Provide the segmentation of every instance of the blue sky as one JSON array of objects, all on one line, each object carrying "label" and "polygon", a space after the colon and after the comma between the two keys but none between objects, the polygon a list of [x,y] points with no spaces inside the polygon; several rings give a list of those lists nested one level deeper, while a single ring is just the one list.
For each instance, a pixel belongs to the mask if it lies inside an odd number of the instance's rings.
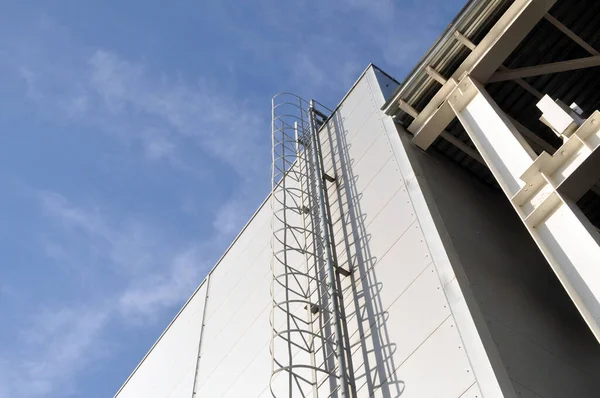
[{"label": "blue sky", "polygon": [[113,395],[268,193],[270,182],[270,97],[278,91],[292,91],[334,107],[370,61],[401,80],[463,5],[462,0],[342,0],[313,2],[272,0],[240,1],[29,1],[5,2],[0,18],[0,350],[0,397],[109,397]]}]

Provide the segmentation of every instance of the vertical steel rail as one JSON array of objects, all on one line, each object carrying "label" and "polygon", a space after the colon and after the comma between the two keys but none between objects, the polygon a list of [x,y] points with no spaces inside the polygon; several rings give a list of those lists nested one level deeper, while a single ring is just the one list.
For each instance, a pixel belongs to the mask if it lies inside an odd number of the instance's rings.
[{"label": "vertical steel rail", "polygon": [[203,305],[203,309],[199,340],[198,347],[198,351],[195,369],[193,385],[192,386],[192,398],[196,397],[197,392],[196,391],[197,387],[198,375],[200,361],[202,354],[202,344],[204,335],[204,331],[206,318],[206,311],[208,303],[209,295],[210,284],[211,272],[209,272],[206,279],[206,289],[205,300]]},{"label": "vertical steel rail", "polygon": [[[307,317],[309,321],[309,329],[312,335],[311,339],[311,352],[310,352],[313,380],[313,389],[312,387],[313,398],[318,398],[318,377],[316,369],[317,367],[315,355],[314,318],[311,306],[306,305]],[[297,120],[294,124],[294,128],[296,144],[296,153],[300,154],[302,150],[300,146],[301,135],[299,133],[299,126]],[[310,264],[311,260],[307,254],[308,238],[307,235],[304,244],[304,256],[307,269],[307,275],[310,271],[311,266]],[[305,192],[309,189],[303,185],[306,183],[301,178],[300,183],[302,194],[301,203],[306,204]],[[306,159],[298,156],[298,167],[301,169],[308,166]],[[303,217],[303,228],[307,231],[306,217]],[[310,283],[306,290],[309,298],[311,295]],[[302,108],[302,103],[299,98],[299,104],[301,110]],[[303,126],[305,124],[301,115],[301,122]]]},{"label": "vertical steel rail", "polygon": [[[286,270],[284,280],[287,287],[289,284],[288,250],[283,250],[284,262],[284,266]],[[288,341],[292,341],[292,331],[291,333],[292,326],[291,321],[292,323],[291,317],[286,317],[287,331],[287,337]],[[285,305],[287,314],[291,313],[290,304],[290,295],[289,289],[285,289]],[[288,352],[288,364],[293,364],[292,344],[288,344],[287,350]],[[284,246],[287,246],[287,239],[288,229],[284,227],[283,232],[284,235],[283,240]],[[285,144],[281,146],[281,155],[284,163],[286,158],[286,154],[285,150],[286,148]],[[287,180],[284,176],[281,180],[281,187],[285,193]],[[288,195],[283,194],[283,209],[288,207],[287,203]],[[293,374],[290,370],[288,373],[289,386],[293,384]],[[281,132],[282,136],[285,136],[285,122],[281,120]],[[287,216],[287,212],[283,210],[283,224],[288,225]],[[291,387],[289,390],[289,398],[293,398]],[[285,162],[284,164],[284,170],[285,168]]]},{"label": "vertical steel rail", "polygon": [[340,389],[342,398],[348,398],[347,373],[345,353],[343,345],[343,338],[342,327],[340,317],[339,303],[333,259],[329,230],[325,200],[324,176],[320,159],[319,152],[318,130],[316,126],[314,107],[314,103],[311,99],[309,111],[310,133],[312,151],[312,159],[314,171],[316,179],[315,183],[316,189],[315,195],[319,206],[320,232],[323,248],[325,255],[326,269],[328,280],[329,295],[332,302],[332,309],[331,313],[335,342],[335,348],[338,365],[338,377],[340,384]]}]

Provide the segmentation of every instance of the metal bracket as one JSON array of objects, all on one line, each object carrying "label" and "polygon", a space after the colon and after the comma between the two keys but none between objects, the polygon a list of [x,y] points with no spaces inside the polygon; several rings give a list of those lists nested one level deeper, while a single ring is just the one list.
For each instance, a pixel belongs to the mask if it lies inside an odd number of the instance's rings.
[{"label": "metal bracket", "polygon": [[351,275],[351,272],[341,267],[337,266],[335,266],[337,272],[343,276],[347,277]]},{"label": "metal bracket", "polygon": [[305,138],[298,137],[297,141],[298,143],[299,144],[306,148],[310,145],[309,144]]},{"label": "metal bracket", "polygon": [[[319,305],[315,304],[311,304],[310,307],[310,311],[313,315],[318,313],[320,310],[320,309]],[[308,307],[308,305],[307,305],[303,308],[307,309]]]},{"label": "metal bracket", "polygon": [[325,180],[332,183],[336,181],[335,177],[333,177],[325,173],[323,173],[323,176],[324,180]]},{"label": "metal bracket", "polygon": [[318,116],[322,118],[322,122],[323,121],[327,120],[328,116],[323,113],[318,110],[313,108],[313,112]]}]

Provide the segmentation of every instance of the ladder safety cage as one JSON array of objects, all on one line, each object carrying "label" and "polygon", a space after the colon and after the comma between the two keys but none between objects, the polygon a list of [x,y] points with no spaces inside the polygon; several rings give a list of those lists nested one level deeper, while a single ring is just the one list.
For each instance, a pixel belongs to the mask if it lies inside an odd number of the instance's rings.
[{"label": "ladder safety cage", "polygon": [[320,397],[349,398],[346,365],[346,353],[344,348],[334,262],[331,245],[327,205],[324,189],[326,178],[322,170],[322,159],[318,134],[319,129],[328,119],[323,111],[315,109],[317,105],[326,112],[332,112],[315,101],[307,101],[292,93],[281,93],[272,98],[272,193],[271,198],[272,218],[271,261],[272,281],[271,286],[272,308],[270,319],[272,331],[270,350],[272,359],[272,373],[270,381],[270,391],[273,398]]}]

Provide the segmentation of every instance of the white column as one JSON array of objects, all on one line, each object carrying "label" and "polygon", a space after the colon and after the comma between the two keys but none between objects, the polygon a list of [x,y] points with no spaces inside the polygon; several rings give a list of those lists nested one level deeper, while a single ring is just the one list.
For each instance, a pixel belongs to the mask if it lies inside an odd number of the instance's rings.
[{"label": "white column", "polygon": [[600,151],[600,113],[596,112],[573,134],[553,156],[543,152],[538,158],[508,118],[479,83],[467,76],[448,98],[450,105],[530,233],[598,340],[600,340],[600,235],[596,229],[571,200],[562,193],[561,187],[570,181],[577,181],[578,170],[586,169]]}]

